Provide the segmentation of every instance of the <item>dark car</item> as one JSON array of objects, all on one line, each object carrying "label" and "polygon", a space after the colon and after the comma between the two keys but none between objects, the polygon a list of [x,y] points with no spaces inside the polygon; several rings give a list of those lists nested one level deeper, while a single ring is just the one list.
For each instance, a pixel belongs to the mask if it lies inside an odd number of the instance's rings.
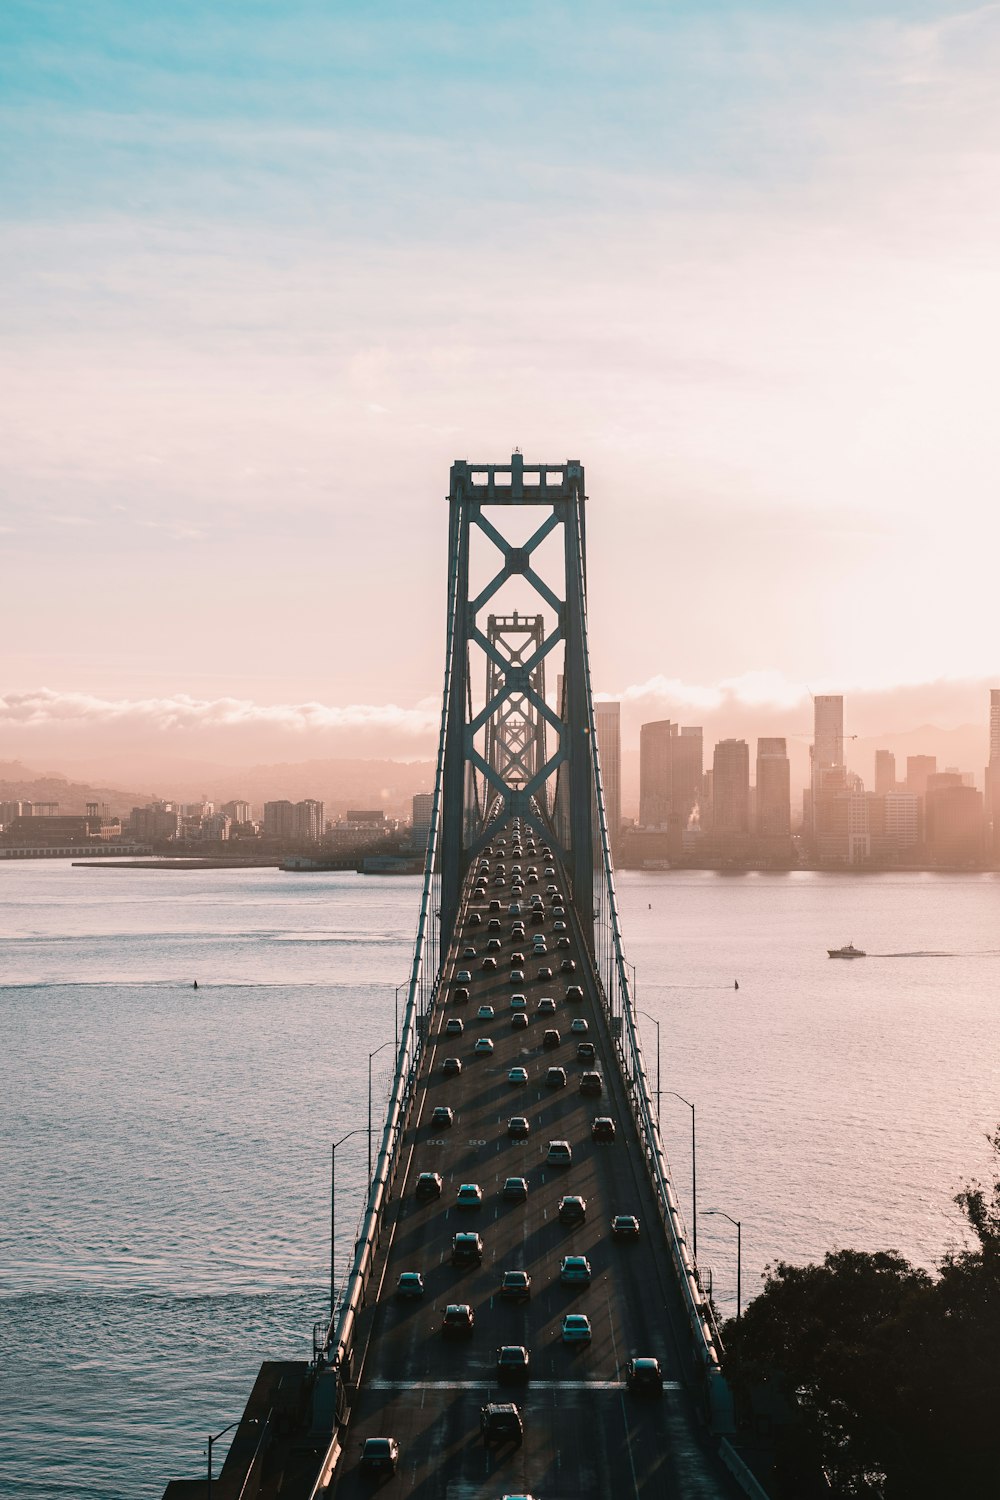
[{"label": "dark car", "polygon": [[613,1238],[621,1240],[633,1240],[638,1239],[640,1232],[640,1224],[638,1219],[635,1215],[625,1214],[614,1215],[611,1225],[611,1231]]},{"label": "dark car", "polygon": [[516,1012],[511,1017],[510,1027],[513,1030],[527,1029],[529,1023],[527,1015],[523,1012]]},{"label": "dark car", "polygon": [[530,1300],[531,1292],[531,1275],[522,1269],[507,1270],[503,1275],[499,1294],[502,1300],[519,1302]]},{"label": "dark car", "polygon": [[454,1235],[452,1241],[451,1262],[453,1266],[468,1266],[481,1264],[483,1256],[483,1242],[481,1236],[475,1232],[461,1232]]},{"label": "dark car", "polygon": [[587,1070],[581,1074],[579,1086],[579,1093],[583,1095],[600,1096],[603,1091],[603,1081],[600,1072]]},{"label": "dark car", "polygon": [[454,1122],[454,1110],[448,1106],[441,1105],[434,1108],[431,1116],[430,1125],[435,1128],[448,1128],[452,1126]]},{"label": "dark car", "polygon": [[472,1307],[467,1304],[450,1304],[446,1306],[441,1327],[442,1335],[446,1338],[466,1338],[472,1335],[475,1325],[475,1317]]},{"label": "dark car", "polygon": [[542,1042],[543,1048],[557,1048],[561,1042],[561,1035],[558,1029],[554,1028],[548,1028],[544,1031]]},{"label": "dark car", "polygon": [[530,1379],[530,1353],[524,1345],[504,1345],[497,1349],[496,1368],[497,1378],[499,1383],[522,1383]]},{"label": "dark car", "polygon": [[363,1470],[369,1474],[394,1474],[397,1470],[399,1458],[399,1445],[393,1437],[371,1437],[364,1440],[360,1462]]},{"label": "dark car", "polygon": [[577,1195],[564,1196],[560,1201],[558,1209],[558,1215],[560,1223],[566,1226],[574,1226],[584,1223],[586,1219],[587,1206],[586,1199]]},{"label": "dark car", "polygon": [[553,972],[550,966],[544,965],[537,970],[537,979],[540,981],[547,981],[553,979]]},{"label": "dark car", "polygon": [[423,1297],[425,1290],[424,1282],[421,1273],[414,1271],[404,1271],[399,1276],[396,1287],[396,1297],[402,1300],[415,1299]]},{"label": "dark car", "polygon": [[522,1202],[526,1200],[528,1195],[528,1187],[526,1179],[520,1176],[512,1176],[505,1180],[501,1193],[502,1200],[510,1202]]},{"label": "dark car", "polygon": [[530,1128],[527,1118],[518,1116],[509,1118],[507,1125],[507,1131],[508,1137],[515,1139],[524,1139],[528,1137]]},{"label": "dark car", "polygon": [[575,984],[567,986],[564,993],[564,997],[567,1002],[578,1002],[584,999],[583,991],[581,986]]},{"label": "dark car", "polygon": [[616,1134],[616,1128],[614,1120],[610,1117],[597,1117],[592,1121],[591,1130],[592,1140],[596,1142],[611,1142],[615,1140]]},{"label": "dark car", "polygon": [[469,1002],[469,991],[467,987],[461,986],[453,990],[452,995],[453,1003],[462,1004]]},{"label": "dark car", "polygon": [[[488,932],[496,933],[501,931],[501,920],[497,917],[491,917],[488,922]],[[499,908],[499,903],[496,903],[498,910]]]},{"label": "dark car", "polygon": [[443,1058],[442,1067],[443,1074],[451,1076],[459,1074],[462,1070],[462,1064],[460,1058],[451,1056]]},{"label": "dark car", "polygon": [[591,1042],[580,1042],[577,1047],[577,1060],[583,1062],[594,1062],[596,1055],[595,1045]]},{"label": "dark car", "polygon": [[442,1176],[436,1172],[421,1172],[418,1177],[415,1187],[415,1196],[422,1201],[440,1197],[443,1189]]},{"label": "dark car", "polygon": [[562,960],[560,967],[563,973],[573,973],[576,969],[576,961],[570,958],[566,958]]},{"label": "dark car", "polygon": [[483,971],[490,972],[497,970],[497,960],[495,956],[491,955],[487,955],[482,962],[481,968]]},{"label": "dark car", "polygon": [[557,948],[565,950],[571,948],[571,941],[566,935],[560,935],[557,939],[556,944]]},{"label": "dark car", "polygon": [[491,1403],[481,1408],[480,1429],[485,1444],[498,1444],[512,1441],[516,1446],[520,1446],[523,1440],[523,1423],[517,1405],[509,1404]]},{"label": "dark car", "polygon": [[626,1366],[626,1381],[629,1390],[637,1394],[647,1394],[659,1396],[663,1388],[663,1374],[658,1360],[654,1357],[636,1357],[629,1360]]},{"label": "dark car", "polygon": [[564,1088],[567,1084],[567,1077],[565,1069],[560,1066],[554,1066],[547,1069],[544,1083],[547,1088]]},{"label": "dark car", "polygon": [[470,926],[478,926],[482,924],[482,917],[481,913],[477,911],[473,911],[469,915],[468,921]]}]

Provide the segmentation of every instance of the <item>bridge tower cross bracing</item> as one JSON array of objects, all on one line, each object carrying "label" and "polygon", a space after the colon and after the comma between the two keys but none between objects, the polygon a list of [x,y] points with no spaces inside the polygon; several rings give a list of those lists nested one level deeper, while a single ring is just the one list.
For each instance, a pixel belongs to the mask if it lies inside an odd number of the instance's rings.
[{"label": "bridge tower cross bracing", "polygon": [[[594,757],[587,692],[586,629],[585,496],[583,466],[577,461],[530,465],[516,452],[508,464],[453,463],[449,494],[450,666],[445,732],[440,848],[442,951],[451,939],[469,861],[487,841],[491,823],[518,815],[557,847],[566,865],[586,942],[593,948],[594,831],[593,826]],[[537,615],[482,615],[505,585],[521,578],[543,607]],[[470,564],[473,546],[484,538],[499,554],[499,565],[478,593],[470,594]],[[545,701],[544,663],[558,645],[563,649],[563,698],[558,716]],[[551,582],[543,576],[535,553],[561,526],[563,535],[561,577]],[[540,521],[525,542],[513,541],[515,511],[540,511]],[[486,666],[483,708],[473,708],[473,660]]]}]

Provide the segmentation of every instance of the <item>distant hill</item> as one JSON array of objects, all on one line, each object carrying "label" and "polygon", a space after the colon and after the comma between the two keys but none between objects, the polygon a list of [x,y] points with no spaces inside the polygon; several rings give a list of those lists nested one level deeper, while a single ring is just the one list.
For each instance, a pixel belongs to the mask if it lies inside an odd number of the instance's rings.
[{"label": "distant hill", "polygon": [[133,807],[151,801],[151,793],[128,791],[71,780],[56,772],[41,773],[17,761],[0,762],[0,801],[25,801],[58,803],[60,814],[85,814],[87,802],[95,802],[107,805],[112,814],[128,815]]}]

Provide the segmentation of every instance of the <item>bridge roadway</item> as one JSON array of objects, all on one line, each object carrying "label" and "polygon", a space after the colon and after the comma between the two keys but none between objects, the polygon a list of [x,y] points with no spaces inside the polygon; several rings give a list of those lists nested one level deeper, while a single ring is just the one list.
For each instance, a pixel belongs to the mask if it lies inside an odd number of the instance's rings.
[{"label": "bridge roadway", "polygon": [[[512,860],[509,827],[494,839],[485,901],[466,898],[423,1059],[419,1108],[403,1148],[408,1151],[388,1256],[371,1286],[379,1292],[366,1361],[333,1491],[338,1500],[372,1494],[358,1461],[365,1437],[393,1435],[400,1445],[399,1471],[387,1490],[422,1500],[461,1500],[524,1493],[550,1500],[566,1497],[728,1497],[739,1493],[719,1463],[684,1384],[686,1329],[642,1163],[638,1138],[622,1093],[610,1035],[570,915],[566,918],[570,949],[557,950],[549,885],[565,886],[560,867],[526,842],[521,860]],[[525,940],[511,941],[510,885],[493,885],[499,861],[537,867],[539,881],[518,898],[526,914],[531,895],[542,892],[546,908],[544,925],[526,923]],[[524,1417],[524,1445],[487,1449],[479,1435],[479,1410],[487,1400],[516,1401]],[[656,1355],[665,1369],[665,1391],[661,1399],[632,1395],[623,1384],[624,1364],[633,1355]],[[525,1387],[496,1385],[496,1346],[522,1343],[530,1349],[532,1378]],[[455,1302],[472,1304],[477,1322],[471,1340],[447,1341],[440,1332],[445,1306]],[[450,1265],[452,1235],[477,1229],[485,1243],[482,1267],[463,1270]],[[523,1268],[533,1277],[529,1303],[504,1303],[496,1295],[504,1270]],[[565,1254],[586,1254],[594,1271],[591,1285],[577,1288],[560,1285],[560,1259]],[[594,1333],[590,1347],[561,1343],[561,1317],[569,1311],[587,1313]],[[576,1229],[561,1226],[556,1213],[561,1195],[585,1196],[587,1221]],[[421,1271],[427,1288],[421,1301],[398,1301],[393,1294],[400,1271]],[[614,1213],[636,1213],[643,1228],[638,1242],[615,1241],[609,1231]],[[444,1193],[431,1202],[416,1200],[413,1186],[422,1170],[441,1173]],[[548,1140],[569,1139],[574,1161],[567,1170],[545,1165]],[[585,1065],[602,1072],[605,1092],[600,1100],[580,1096],[577,1083]],[[614,1143],[592,1143],[589,1124],[596,1114],[611,1114],[618,1128]],[[479,1209],[456,1208],[456,1193],[462,1183],[479,1183],[485,1196]],[[503,1180],[514,1175],[528,1179],[527,1202],[503,1201]],[[511,1030],[511,995],[527,996],[528,1028]],[[507,1120],[512,1115],[527,1115],[532,1133],[525,1142],[507,1138]],[[437,1104],[450,1104],[456,1115],[450,1130],[431,1129],[431,1112]],[[502,940],[496,973],[481,968],[489,937]],[[546,1070],[562,1064],[570,1080],[563,1090],[544,1087]],[[455,1004],[456,970],[471,972],[468,1003]],[[524,952],[524,983],[510,983],[510,953]],[[585,1038],[596,1043],[596,1063],[577,1062],[577,1043]],[[528,1069],[527,1087],[509,1084],[507,1071],[518,1064]],[[559,1047],[542,1049],[543,1031],[553,1025],[562,1033]],[[545,959],[532,958],[532,937],[541,931],[547,940]],[[563,993],[570,982],[583,986],[584,1002],[567,1003]],[[445,1023],[454,1016],[466,1023],[463,1036],[444,1035]],[[475,1055],[474,1044],[483,1035],[495,1043],[492,1055]],[[556,998],[556,1015],[538,1015],[541,996]],[[569,1033],[575,1015],[588,1020],[588,1037]],[[443,1074],[446,1056],[461,1058],[461,1075]],[[494,1006],[494,1020],[476,1020],[481,1004]],[[577,963],[573,975],[559,971],[565,956]],[[554,980],[538,980],[537,969],[552,966]],[[487,921],[498,915],[502,931],[490,932]],[[501,912],[489,912],[489,900],[501,899]],[[476,947],[476,958],[461,956],[466,945]]]}]

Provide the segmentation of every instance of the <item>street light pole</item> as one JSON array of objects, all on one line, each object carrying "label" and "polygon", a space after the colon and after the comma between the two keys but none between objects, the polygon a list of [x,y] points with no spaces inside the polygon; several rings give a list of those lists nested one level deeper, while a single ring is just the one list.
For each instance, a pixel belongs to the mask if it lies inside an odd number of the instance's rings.
[{"label": "street light pole", "polygon": [[737,1321],[741,1320],[741,1221],[734,1218],[723,1210],[706,1210],[708,1215],[717,1215],[725,1218],[737,1229]]},{"label": "street light pole", "polygon": [[353,1135],[360,1133],[361,1127],[356,1127],[331,1144],[331,1182],[330,1205],[330,1316],[332,1321],[335,1312],[336,1290],[336,1262],[335,1237],[336,1221],[335,1176],[336,1149]]},{"label": "street light pole", "polygon": [[368,1188],[370,1192],[372,1173],[372,1148],[371,1144],[372,1126],[372,1061],[375,1055],[391,1044],[388,1040],[368,1054]]},{"label": "street light pole", "polygon": [[228,1433],[240,1425],[240,1421],[234,1421],[217,1434],[208,1436],[208,1475],[207,1492],[208,1500],[211,1500],[213,1481],[213,1448],[215,1443]]},{"label": "street light pole", "polygon": [[661,1030],[659,1021],[648,1012],[642,1010],[637,1013],[644,1016],[652,1022],[656,1028],[657,1048],[657,1083],[656,1090],[657,1112],[657,1123],[659,1128],[660,1122],[661,1084],[661,1057],[660,1038]]},{"label": "street light pole", "polygon": [[696,1114],[695,1105],[675,1091],[669,1089],[668,1092],[677,1098],[691,1110],[691,1145],[692,1167],[692,1242],[693,1258],[697,1263],[697,1180],[696,1157]]}]

